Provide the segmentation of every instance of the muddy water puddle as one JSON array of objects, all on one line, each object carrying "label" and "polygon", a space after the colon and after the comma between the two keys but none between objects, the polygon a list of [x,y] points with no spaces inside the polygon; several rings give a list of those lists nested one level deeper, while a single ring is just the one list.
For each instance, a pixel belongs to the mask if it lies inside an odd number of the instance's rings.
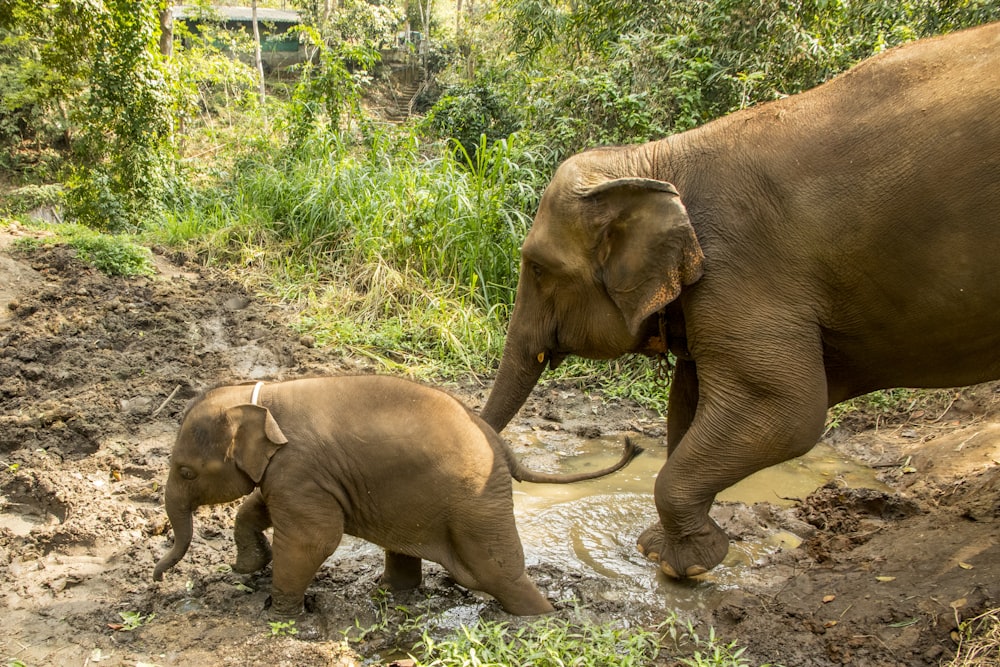
[{"label": "muddy water puddle", "polygon": [[[776,529],[757,539],[733,542],[724,565],[695,580],[680,582],[667,578],[637,552],[635,545],[639,533],[657,520],[652,493],[655,478],[665,459],[665,447],[657,440],[637,438],[638,443],[647,450],[624,470],[600,479],[565,485],[514,484],[515,513],[529,565],[543,563],[566,569],[593,573],[609,581],[608,590],[601,594],[609,599],[645,598],[654,591],[669,600],[672,607],[692,610],[709,606],[726,591],[762,574],[748,566],[763,556],[778,549],[798,546],[802,539],[787,530]],[[756,473],[718,496],[718,500],[748,505],[763,502],[787,508],[833,478],[851,487],[883,488],[872,469],[843,457],[830,447],[820,444],[805,456]],[[580,443],[572,454],[558,457],[558,471],[568,473],[608,466],[620,457],[621,438],[601,438]]]}]

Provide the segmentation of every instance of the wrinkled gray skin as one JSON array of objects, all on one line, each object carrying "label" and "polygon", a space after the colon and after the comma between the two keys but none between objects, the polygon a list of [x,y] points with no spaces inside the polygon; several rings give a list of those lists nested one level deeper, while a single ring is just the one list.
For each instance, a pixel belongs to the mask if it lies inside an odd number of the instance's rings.
[{"label": "wrinkled gray skin", "polygon": [[155,581],[185,555],[193,533],[192,511],[201,505],[228,502],[250,494],[237,514],[235,533],[238,554],[236,572],[258,571],[272,560],[272,549],[262,532],[273,525],[273,582],[271,615],[281,618],[302,613],[304,592],[323,561],[333,553],[345,532],[386,548],[384,585],[396,590],[418,587],[421,581],[421,558],[441,563],[462,586],[491,593],[511,614],[535,615],[554,609],[524,572],[523,551],[514,522],[511,479],[541,483],[567,483],[603,476],[623,467],[642,450],[627,440],[621,461],[603,470],[572,475],[549,475],[524,469],[503,440],[478,417],[447,393],[387,375],[304,379],[263,385],[256,403],[252,403],[254,385],[223,386],[208,391],[189,405],[172,452],[164,503],[176,538],[173,548],[154,567]]},{"label": "wrinkled gray skin", "polygon": [[481,416],[499,432],[513,418],[547,365],[554,368],[568,355],[609,359],[628,353],[658,354],[668,349],[678,357],[668,400],[668,456],[653,489],[660,522],[639,536],[639,549],[672,577],[694,576],[717,566],[727,553],[728,537],[708,516],[716,494],[754,472],[808,452],[821,435],[828,406],[871,391],[895,386],[936,387],[968,385],[1000,377],[1000,23],[923,41],[875,56],[814,90],[736,113],[699,128],[649,144],[586,151],[563,162],[546,190],[522,250],[521,272],[500,369]]}]

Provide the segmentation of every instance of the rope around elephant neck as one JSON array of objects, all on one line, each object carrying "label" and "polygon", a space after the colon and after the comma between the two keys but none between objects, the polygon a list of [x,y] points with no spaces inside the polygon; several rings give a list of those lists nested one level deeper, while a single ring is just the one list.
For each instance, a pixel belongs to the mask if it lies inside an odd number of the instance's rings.
[{"label": "rope around elephant neck", "polygon": [[259,400],[261,388],[262,388],[265,382],[258,381],[254,386],[251,396],[251,404],[257,406]]}]

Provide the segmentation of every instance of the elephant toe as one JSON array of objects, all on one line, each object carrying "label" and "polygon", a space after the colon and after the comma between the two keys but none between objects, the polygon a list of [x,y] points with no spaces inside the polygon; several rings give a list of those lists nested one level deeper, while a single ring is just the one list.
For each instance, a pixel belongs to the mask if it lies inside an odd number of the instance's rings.
[{"label": "elephant toe", "polygon": [[660,560],[660,555],[665,538],[663,530],[660,524],[654,524],[645,530],[639,537],[637,541],[637,551],[651,561],[656,562]]}]

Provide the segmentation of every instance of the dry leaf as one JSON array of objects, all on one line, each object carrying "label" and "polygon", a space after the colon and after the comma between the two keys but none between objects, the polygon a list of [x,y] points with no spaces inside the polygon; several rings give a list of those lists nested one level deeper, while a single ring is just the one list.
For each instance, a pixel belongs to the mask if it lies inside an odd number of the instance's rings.
[{"label": "dry leaf", "polygon": [[974,566],[965,562],[959,561],[958,566],[963,569],[968,570],[974,569]]},{"label": "dry leaf", "polygon": [[839,622],[835,620],[829,620],[824,623],[824,627],[826,628],[830,628],[836,626]]},{"label": "dry leaf", "polygon": [[963,597],[955,600],[950,603],[949,606],[954,609],[958,609],[965,606],[967,603],[967,599]]},{"label": "dry leaf", "polygon": [[893,576],[875,576],[876,580],[880,582],[889,582],[893,581],[897,578]]},{"label": "dry leaf", "polygon": [[827,595],[822,598],[822,602],[824,603],[828,603],[833,601],[836,599],[836,595]]}]

